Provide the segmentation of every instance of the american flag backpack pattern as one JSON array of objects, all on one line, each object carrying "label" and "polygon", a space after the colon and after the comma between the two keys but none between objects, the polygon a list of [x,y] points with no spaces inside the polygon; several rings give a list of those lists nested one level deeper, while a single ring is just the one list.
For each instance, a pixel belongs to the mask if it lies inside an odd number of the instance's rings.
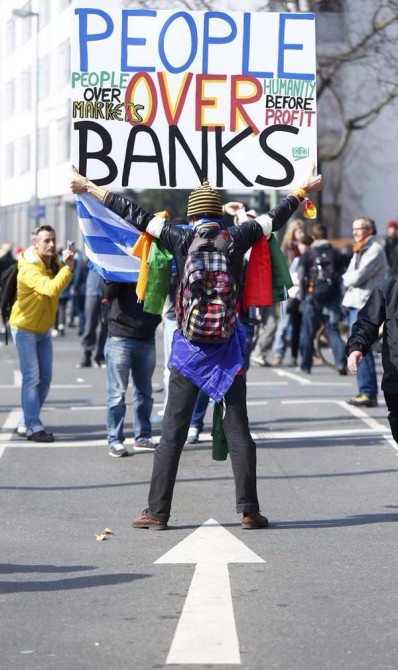
[{"label": "american flag backpack pattern", "polygon": [[228,231],[223,231],[212,239],[202,238],[197,234],[189,248],[183,274],[178,291],[176,306],[176,316],[178,329],[187,340],[200,343],[213,344],[226,342],[234,331],[236,316],[236,286],[228,256],[228,245],[230,238]]}]

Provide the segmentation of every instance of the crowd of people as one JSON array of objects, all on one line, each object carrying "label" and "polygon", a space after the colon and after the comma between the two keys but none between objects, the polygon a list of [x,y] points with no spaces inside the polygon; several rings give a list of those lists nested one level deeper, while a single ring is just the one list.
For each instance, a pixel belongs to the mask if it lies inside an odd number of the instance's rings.
[{"label": "crowd of people", "polygon": [[[385,239],[378,238],[374,221],[363,215],[353,220],[353,248],[341,250],[328,239],[328,226],[293,217],[307,193],[320,190],[323,179],[311,173],[303,185],[266,214],[259,214],[238,202],[222,204],[219,194],[205,181],[189,197],[186,217],[167,221],[132,202],[96,186],[74,169],[71,181],[72,193],[88,193],[137,229],[158,239],[174,257],[174,271],[162,316],[147,313],[136,294],[136,283],[105,281],[89,265],[84,252],[57,248],[55,232],[48,224],[37,227],[32,236],[32,244],[25,250],[3,243],[0,252],[0,274],[18,257],[18,291],[8,324],[18,353],[22,379],[21,414],[17,428],[18,434],[36,442],[54,442],[54,436],[43,424],[39,413],[49,391],[52,374],[52,340],[74,328],[81,338],[82,358],[76,365],[84,368],[94,366],[106,368],[106,420],[109,455],[118,458],[129,455],[125,445],[126,395],[130,376],[133,384],[133,449],[155,451],[148,507],[132,523],[137,528],[166,529],[180,455],[185,442],[194,443],[199,440],[209,402],[220,406],[223,427],[233,469],[236,488],[236,507],[243,528],[266,528],[268,520],[261,514],[257,497],[255,451],[248,425],[245,382],[250,364],[263,367],[283,365],[290,348],[289,365],[309,375],[316,360],[313,342],[318,325],[324,324],[338,374],[357,373],[358,394],[347,402],[358,407],[376,407],[379,398],[373,347],[390,307],[391,291],[379,287],[398,270],[398,222],[388,221]],[[175,311],[178,290],[192,241],[198,236],[205,241],[213,239],[227,229],[227,252],[236,283],[240,318],[229,341],[212,345],[193,343],[184,335]],[[262,235],[268,239],[273,231],[280,231],[287,224],[279,243],[294,282],[285,301],[260,308],[242,306],[242,294],[251,248]],[[164,347],[164,408],[153,417],[152,381],[156,360],[155,333],[162,322]],[[398,385],[389,367],[382,380],[388,379],[385,393],[392,433],[398,442]],[[152,438],[152,427],[161,423],[163,433],[157,446]],[[341,336],[343,324],[351,334],[346,345]],[[224,213],[233,216],[233,226],[223,224]],[[214,382],[214,369],[219,373]]]}]

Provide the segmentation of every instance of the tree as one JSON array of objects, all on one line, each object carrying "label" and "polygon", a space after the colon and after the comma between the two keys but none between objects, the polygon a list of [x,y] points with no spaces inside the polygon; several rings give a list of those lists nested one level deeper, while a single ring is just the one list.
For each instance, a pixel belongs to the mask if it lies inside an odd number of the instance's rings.
[{"label": "tree", "polygon": [[[319,143],[319,161],[333,161],[345,153],[353,133],[364,129],[377,119],[381,112],[398,98],[398,60],[396,55],[398,32],[398,0],[271,0],[259,2],[253,4],[257,11],[313,12],[317,14],[318,23],[317,84]],[[168,8],[178,8],[190,11],[232,8],[233,2],[220,3],[215,0],[178,0],[166,4]],[[165,3],[158,0],[124,0],[124,6],[165,7]],[[337,51],[335,42],[328,42],[332,28],[339,43]],[[243,9],[237,1],[235,9]]]}]

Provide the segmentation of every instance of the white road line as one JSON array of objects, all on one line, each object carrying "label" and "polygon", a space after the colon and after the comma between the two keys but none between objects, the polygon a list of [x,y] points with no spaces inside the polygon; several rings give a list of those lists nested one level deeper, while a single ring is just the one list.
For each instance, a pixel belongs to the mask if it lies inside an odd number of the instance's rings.
[{"label": "white road line", "polygon": [[13,371],[14,383],[14,387],[20,388],[22,384],[22,378],[21,371],[19,370],[15,370]]},{"label": "white road line", "polygon": [[287,386],[289,382],[279,381],[259,382],[251,382],[249,381],[245,384],[248,386],[258,387],[265,386],[273,386],[271,387],[278,386]]},{"label": "white road line", "polygon": [[386,441],[398,452],[398,445],[392,437],[390,434],[389,436],[385,436]]},{"label": "white road line", "polygon": [[286,371],[282,370],[271,370],[275,374],[282,377],[286,377],[295,381],[302,385],[320,386],[325,387],[334,386],[347,387],[352,385],[348,382],[334,381],[322,382],[314,381],[307,376],[305,372],[301,375]]},{"label": "white road line", "polygon": [[[289,399],[281,399],[280,402],[282,404],[311,404],[311,405],[315,403],[320,404],[326,404],[337,403],[341,405],[345,409],[349,409],[359,410],[363,414],[354,414],[357,416],[367,416],[360,408],[356,408],[350,405],[345,401],[340,401],[334,398],[325,398],[315,397],[313,398],[309,398],[301,399],[303,398]],[[380,406],[384,403],[379,403]]]},{"label": "white road line", "polygon": [[[51,443],[38,443],[33,441],[29,441],[25,438],[14,435],[9,434],[5,435],[0,433],[1,445],[4,448],[31,449],[52,448],[65,447],[69,448],[100,447],[108,447],[107,438],[93,439],[86,439],[82,440],[79,436],[72,439],[58,439],[55,435],[55,441]],[[134,438],[128,438],[124,444],[127,449],[133,450]],[[148,450],[148,452],[142,451],[134,453],[153,453],[153,451]],[[159,438],[155,436],[153,439],[156,444],[159,440]],[[211,439],[210,433],[208,433],[209,439]]]},{"label": "white road line", "polygon": [[12,410],[8,415],[2,427],[0,434],[0,459],[3,454],[6,447],[12,438],[13,432],[17,424],[20,413],[20,410]]},{"label": "white road line", "polygon": [[[361,434],[369,432],[377,435],[381,434],[396,451],[398,451],[398,446],[394,439],[392,438],[390,430],[378,421],[368,416],[366,412],[362,409],[349,404],[345,401],[323,398],[325,399],[316,399],[317,404],[326,403],[335,403],[357,418],[361,419],[362,422],[369,427],[369,431],[361,429],[354,432],[353,434]],[[290,400],[281,400],[281,404],[308,404],[310,400],[295,399]],[[334,431],[333,434],[337,435],[338,433]]]},{"label": "white road line", "polygon": [[[302,439],[317,439],[335,437],[351,437],[365,435],[371,435],[384,437],[388,437],[389,431],[384,426],[379,429],[372,428],[337,430],[317,430],[285,431],[274,431],[252,432],[252,438],[256,441],[272,441]],[[55,442],[51,443],[37,443],[21,439],[14,439],[7,442],[8,437],[1,443],[3,447],[12,448],[32,449],[39,448],[55,448],[59,447],[72,448],[106,447],[107,443],[106,439],[84,440],[77,438],[69,440],[58,440],[55,437]],[[198,442],[191,446],[193,447],[200,443],[211,442],[212,437],[210,432],[202,432]],[[126,440],[125,445],[127,449],[132,449],[132,445]]]},{"label": "white road line", "polygon": [[[66,409],[68,410],[80,412],[93,411],[106,411],[107,407],[103,405],[91,405],[89,406],[72,406]],[[159,403],[154,402],[153,404],[153,408],[158,408],[163,407],[163,402],[159,402]],[[126,402],[127,407],[131,406],[132,403]]]},{"label": "white road line", "polygon": [[302,385],[312,385],[312,384],[311,380],[297,374],[296,374],[282,370],[273,370],[274,374],[275,374],[280,377],[285,377],[292,380],[297,382]]},{"label": "white road line", "polygon": [[79,383],[77,384],[51,384],[51,389],[72,389],[93,388],[93,384],[83,384]]},{"label": "white road line", "polygon": [[93,411],[106,411],[106,406],[102,405],[97,406],[91,405],[89,406],[72,406],[67,410],[74,411],[82,411],[86,412]]},{"label": "white road line", "polygon": [[11,435],[17,424],[20,414],[20,410],[12,410],[8,415],[3,425],[3,430],[11,429]]},{"label": "white road line", "polygon": [[272,431],[260,433],[251,433],[254,440],[277,440],[308,439],[338,437],[347,437],[365,435],[378,435],[385,436],[389,431],[384,427],[377,430],[373,428],[337,430],[326,430],[276,431]]},{"label": "white road line", "polygon": [[[363,409],[350,405],[343,401],[336,401],[338,404],[346,409],[354,416],[361,419],[363,422],[375,431],[379,430],[382,424],[376,420],[369,417]],[[386,433],[385,438],[394,449],[394,450],[398,451],[398,445],[392,437],[390,429],[385,429]]]},{"label": "white road line", "polygon": [[0,434],[0,441],[5,442],[11,440],[13,432],[17,425],[18,420],[20,415],[20,410],[12,410],[8,415],[2,427]]},{"label": "white road line", "polygon": [[[85,389],[93,388],[93,384],[51,384],[51,389],[78,389],[87,388]],[[0,391],[4,389],[4,390],[20,388],[21,384],[0,384]]]},{"label": "white road line", "polygon": [[[62,447],[71,448],[96,447],[106,447],[107,443],[106,439],[98,440],[83,441],[79,439],[73,440],[58,440],[55,437],[55,441],[51,443],[42,443],[32,442],[25,439],[15,439],[11,441],[2,443],[3,448],[20,449],[31,449],[54,448]],[[124,445],[128,448],[130,445]]]}]

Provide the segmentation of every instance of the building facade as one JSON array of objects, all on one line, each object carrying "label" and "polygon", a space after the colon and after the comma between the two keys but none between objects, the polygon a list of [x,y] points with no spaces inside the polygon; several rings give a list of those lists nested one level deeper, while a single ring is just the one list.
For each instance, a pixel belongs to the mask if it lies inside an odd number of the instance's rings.
[{"label": "building facade", "polygon": [[[0,92],[2,103],[0,110],[0,242],[8,241],[16,245],[27,246],[31,231],[38,222],[55,226],[59,243],[63,244],[69,239],[80,240],[72,196],[67,192],[70,163],[70,26],[72,6],[71,0],[0,0]],[[390,103],[368,128],[352,135],[349,147],[342,159],[320,165],[326,182],[322,197],[323,221],[331,226],[331,236],[349,237],[352,219],[362,212],[375,219],[381,234],[386,220],[398,217],[398,190],[395,185],[398,139],[397,108]],[[320,0],[317,21],[318,53],[336,53],[356,37],[362,20],[374,9],[374,0]],[[323,105],[322,134],[318,143],[333,142],[337,132],[332,106]],[[354,100],[360,74],[355,65],[342,71],[340,85]],[[281,3],[246,0],[244,9],[249,12],[262,9],[282,10]],[[213,5],[219,10],[242,11],[241,0],[217,0]],[[186,7],[186,3],[154,0],[151,6],[155,8]],[[364,81],[360,91],[364,96],[372,94],[372,81]],[[307,0],[290,3],[293,9],[298,5],[301,11],[307,11]],[[136,7],[141,3],[131,0],[120,0],[121,5]],[[202,3],[198,0],[191,7],[199,9]]]}]

